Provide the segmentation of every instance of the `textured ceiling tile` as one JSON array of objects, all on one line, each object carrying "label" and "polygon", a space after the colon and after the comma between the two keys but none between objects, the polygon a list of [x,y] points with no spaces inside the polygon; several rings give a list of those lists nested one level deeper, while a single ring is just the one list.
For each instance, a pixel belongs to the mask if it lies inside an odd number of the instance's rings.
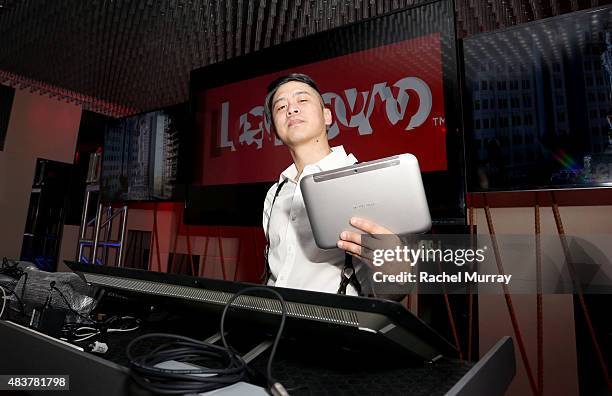
[{"label": "textured ceiling tile", "polygon": [[[127,111],[144,111],[186,101],[188,97],[189,74],[191,70],[325,30],[421,3],[427,0],[81,0],[0,0],[0,76],[4,80],[83,104],[85,108],[95,108],[107,113],[123,114]],[[456,0],[458,35],[464,36],[538,18],[553,16],[582,7],[601,5],[611,1],[529,0]]]}]

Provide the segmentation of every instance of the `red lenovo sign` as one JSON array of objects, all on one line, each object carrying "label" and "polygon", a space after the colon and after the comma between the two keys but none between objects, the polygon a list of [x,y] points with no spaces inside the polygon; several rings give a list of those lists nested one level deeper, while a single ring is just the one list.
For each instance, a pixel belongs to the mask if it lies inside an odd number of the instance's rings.
[{"label": "red lenovo sign", "polygon": [[323,94],[324,103],[332,112],[334,121],[328,131],[331,146],[344,145],[347,152],[353,152],[360,162],[406,152],[412,153],[418,158],[422,171],[447,170],[444,117],[443,82],[439,34],[433,34],[342,56],[208,90],[200,94],[197,111],[203,118],[199,120],[199,133],[204,134],[201,184],[206,185],[274,181],[291,162],[287,149],[271,132],[264,117],[263,104],[268,84],[277,77],[293,72],[306,73],[316,81]]}]

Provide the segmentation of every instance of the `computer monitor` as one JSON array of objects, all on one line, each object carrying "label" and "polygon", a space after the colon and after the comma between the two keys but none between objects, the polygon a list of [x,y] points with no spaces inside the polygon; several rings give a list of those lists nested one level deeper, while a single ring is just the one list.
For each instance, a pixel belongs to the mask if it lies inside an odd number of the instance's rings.
[{"label": "computer monitor", "polygon": [[[458,353],[452,345],[398,302],[364,297],[348,296],[284,288],[270,287],[281,294],[286,303],[287,313],[286,334],[297,337],[305,335],[312,339],[325,338],[326,342],[333,341],[335,345],[358,346],[380,351],[392,351],[397,354],[410,356],[423,362],[434,360],[441,355],[455,357]],[[67,266],[90,284],[104,288],[109,294],[139,298],[162,297],[188,303],[205,310],[213,318],[218,316],[228,301],[237,292],[253,284],[192,277],[133,269],[98,266],[66,261]],[[253,326],[263,325],[281,316],[281,303],[267,294],[254,292],[238,297],[233,304],[237,309],[240,319]]]}]

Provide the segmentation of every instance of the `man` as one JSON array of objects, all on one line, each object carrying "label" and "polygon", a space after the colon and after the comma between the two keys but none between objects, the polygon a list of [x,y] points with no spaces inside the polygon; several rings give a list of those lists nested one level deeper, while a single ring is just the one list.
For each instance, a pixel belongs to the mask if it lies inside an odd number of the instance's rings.
[{"label": "man", "polygon": [[[268,284],[278,286],[334,293],[345,293],[350,295],[369,294],[368,270],[361,260],[354,260],[353,264],[345,260],[345,252],[358,257],[362,254],[361,234],[347,230],[339,235],[338,249],[322,250],[316,246],[298,182],[306,175],[354,164],[358,160],[351,154],[347,155],[342,146],[330,148],[327,136],[327,129],[332,123],[332,112],[324,106],[323,100],[315,82],[305,74],[290,74],[274,81],[270,84],[265,102],[265,111],[273,132],[288,147],[294,163],[282,172],[276,184],[268,191],[264,204],[263,225],[269,245],[267,256],[269,267]],[[386,228],[360,218],[351,218],[350,224],[364,233],[377,234],[391,234]]]}]

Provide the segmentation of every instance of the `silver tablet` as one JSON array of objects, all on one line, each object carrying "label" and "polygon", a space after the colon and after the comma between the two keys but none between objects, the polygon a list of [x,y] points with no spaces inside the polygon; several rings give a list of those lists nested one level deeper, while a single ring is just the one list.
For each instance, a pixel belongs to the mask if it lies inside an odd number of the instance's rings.
[{"label": "silver tablet", "polygon": [[396,234],[420,233],[429,230],[431,226],[431,219],[417,159],[412,154],[403,154],[309,175],[301,179],[300,186],[311,227],[313,231],[316,244],[323,249],[335,248],[341,232],[345,230],[358,231],[348,223],[353,216],[369,220],[389,229]]}]

